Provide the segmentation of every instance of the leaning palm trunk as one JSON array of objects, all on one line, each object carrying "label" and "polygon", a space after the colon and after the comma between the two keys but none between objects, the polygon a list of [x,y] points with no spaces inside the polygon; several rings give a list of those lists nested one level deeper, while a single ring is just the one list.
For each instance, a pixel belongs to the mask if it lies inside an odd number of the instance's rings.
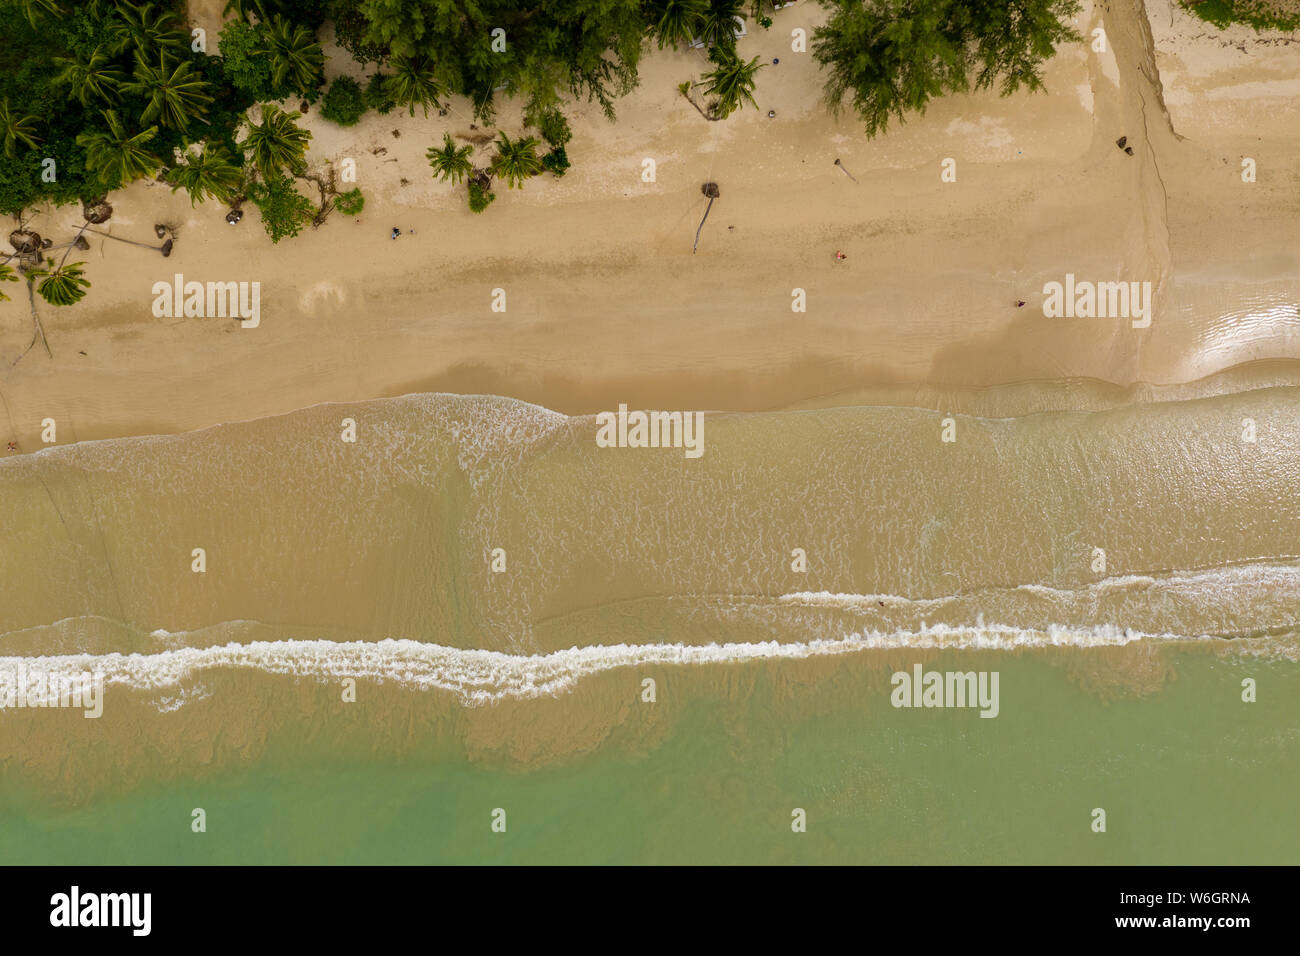
[{"label": "leaning palm trunk", "polygon": [[697,250],[701,231],[711,209],[714,200],[720,196],[720,191],[716,183],[708,182],[702,185],[702,193],[710,199],[695,235],[695,242],[693,248],[693,255]]},{"label": "leaning palm trunk", "polygon": [[154,246],[150,244],[127,239],[97,230],[89,229],[88,223],[82,227],[82,231],[87,231],[100,236],[160,252],[166,257],[170,255],[174,240],[169,239],[159,246]]},{"label": "leaning palm trunk", "polygon": [[29,276],[27,282],[32,320],[35,328],[35,334],[32,342],[24,352],[23,355],[39,340],[46,352],[48,357],[52,358],[52,352],[48,344],[38,313],[35,296],[35,280]]},{"label": "leaning palm trunk", "polygon": [[685,99],[699,112],[701,116],[710,121],[716,121],[720,118],[711,114],[711,111],[706,111],[695,99],[693,95],[695,89],[702,84],[685,81],[679,86],[679,90]]}]

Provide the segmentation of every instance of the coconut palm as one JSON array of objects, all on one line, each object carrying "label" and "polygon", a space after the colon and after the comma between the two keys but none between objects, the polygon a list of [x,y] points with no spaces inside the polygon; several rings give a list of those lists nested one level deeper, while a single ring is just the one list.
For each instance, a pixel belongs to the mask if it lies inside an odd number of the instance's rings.
[{"label": "coconut palm", "polygon": [[432,61],[427,56],[413,56],[397,55],[389,61],[396,72],[386,80],[385,91],[390,99],[398,106],[407,105],[412,117],[418,104],[427,116],[429,107],[440,108],[439,98],[443,90],[436,77]]},{"label": "coconut palm", "polygon": [[538,140],[534,137],[521,138],[512,141],[505,132],[500,132],[497,144],[497,152],[492,161],[490,167],[493,174],[506,181],[508,188],[521,188],[525,180],[540,173],[544,167],[536,151]]},{"label": "coconut palm", "polygon": [[720,197],[720,190],[717,183],[710,181],[702,184],[701,191],[709,200],[696,232],[693,248],[693,254],[697,251],[701,232],[704,225],[711,210],[714,200]]},{"label": "coconut palm", "polygon": [[658,18],[651,26],[649,32],[656,37],[658,48],[662,49],[666,46],[688,45],[701,28],[701,22],[706,10],[705,0],[665,0],[654,12],[659,14]]},{"label": "coconut palm", "polygon": [[21,9],[25,17],[33,27],[37,26],[37,19],[55,18],[62,14],[56,0],[19,0],[18,5]]},{"label": "coconut palm", "polygon": [[708,46],[734,50],[735,40],[736,19],[741,16],[744,5],[743,0],[709,0],[699,25],[700,37]]},{"label": "coconut palm", "polygon": [[719,97],[714,110],[718,118],[723,119],[745,104],[756,106],[752,93],[755,85],[755,73],[762,67],[758,56],[747,62],[742,60],[731,50],[718,57],[718,68],[702,76],[706,84],[705,93]]},{"label": "coconut palm", "polygon": [[444,142],[442,148],[430,147],[426,155],[435,175],[443,182],[450,180],[453,184],[458,184],[474,170],[470,158],[474,148],[469,145],[457,147],[449,132],[444,134]]},{"label": "coconut palm", "polygon": [[264,178],[270,179],[284,169],[297,174],[306,168],[305,155],[312,134],[296,125],[295,121],[302,116],[297,112],[289,113],[273,105],[267,104],[262,106],[262,121],[258,124],[250,124],[249,132],[242,144],[244,151],[249,154]]},{"label": "coconut palm", "polygon": [[136,62],[133,80],[122,85],[123,92],[147,97],[148,103],[141,116],[141,122],[148,123],[157,119],[163,127],[185,130],[193,118],[205,116],[213,97],[206,92],[208,87],[191,62],[182,60],[173,68],[165,50],[158,53],[158,67],[146,61],[144,54],[137,50],[135,57]]},{"label": "coconut palm", "polygon": [[63,70],[52,80],[52,85],[68,88],[68,94],[84,106],[88,106],[92,99],[98,99],[110,104],[119,98],[118,90],[126,78],[125,72],[115,65],[109,55],[97,46],[88,58],[72,57],[55,58],[53,62]]},{"label": "coconut palm", "polygon": [[323,75],[324,55],[321,45],[317,41],[313,30],[301,23],[296,24],[279,15],[271,17],[268,27],[268,48],[262,52],[270,59],[273,83],[277,87],[282,87],[288,79],[298,93],[309,93],[320,84]]},{"label": "coconut palm", "polygon": [[151,126],[135,134],[128,134],[115,110],[110,109],[101,112],[106,128],[80,133],[75,140],[86,149],[86,167],[109,189],[155,173],[163,164],[162,160],[145,146],[157,136],[157,126]]},{"label": "coconut palm", "polygon": [[204,144],[196,151],[192,148],[185,151],[184,160],[168,170],[167,179],[174,191],[184,188],[190,197],[192,205],[209,198],[214,198],[222,202],[229,202],[238,191],[243,181],[243,172],[235,163],[228,150],[219,144]]},{"label": "coconut palm", "polygon": [[17,145],[21,143],[32,149],[41,138],[35,132],[38,122],[37,117],[29,113],[20,113],[12,109],[7,98],[0,102],[0,135],[3,139],[3,148],[6,156],[13,157],[16,153]]},{"label": "coconut palm", "polygon": [[116,5],[115,32],[115,41],[110,49],[115,53],[120,53],[132,46],[138,51],[152,52],[156,49],[176,48],[188,44],[188,34],[181,30],[177,13],[173,10],[159,9],[149,2],[139,3],[120,2]]},{"label": "coconut palm", "polygon": [[68,263],[60,262],[57,266],[52,258],[47,258],[45,267],[30,270],[29,277],[42,279],[36,291],[50,304],[56,306],[69,306],[74,304],[85,296],[85,290],[90,287],[90,282],[84,278],[84,262]]}]

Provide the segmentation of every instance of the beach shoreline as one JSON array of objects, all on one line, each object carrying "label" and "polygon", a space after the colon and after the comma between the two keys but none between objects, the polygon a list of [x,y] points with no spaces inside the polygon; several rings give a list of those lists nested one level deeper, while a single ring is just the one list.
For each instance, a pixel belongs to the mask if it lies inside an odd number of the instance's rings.
[{"label": "beach shoreline", "polygon": [[[507,395],[569,414],[592,414],[618,405],[746,411],[845,404],[909,404],[988,416],[1204,395],[1300,381],[1300,262],[1293,231],[1300,200],[1288,164],[1300,118],[1300,47],[1235,27],[1221,35],[1174,5],[1131,6],[1085,7],[1075,27],[1108,31],[1107,53],[1062,49],[1046,69],[1047,94],[953,96],[869,141],[852,115],[828,116],[812,56],[789,53],[791,26],[815,26],[823,11],[807,2],[777,13],[775,26],[741,40],[741,53],[764,58],[755,109],[710,124],[676,93],[675,84],[705,67],[698,53],[653,52],[644,59],[640,88],[618,104],[619,120],[610,125],[590,103],[576,108],[569,175],[538,177],[476,217],[465,208],[463,190],[432,181],[422,152],[446,130],[468,135],[469,116],[372,115],[345,131],[309,112],[313,162],[355,157],[367,207],[355,222],[337,212],[320,228],[273,246],[252,211],[233,229],[216,202],[192,208],[184,194],[145,181],[111,197],[117,212],[105,228],[119,237],[150,241],[155,221],[172,226],[178,238],[172,258],[95,237],[85,257],[92,290],[78,306],[41,311],[53,358],[34,346],[25,295],[0,307],[0,426],[22,451],[38,449],[45,419],[59,422],[58,442],[185,431],[317,405],[432,391]],[[1155,286],[1152,327],[1138,330],[1123,318],[1060,319],[1043,316],[1043,285],[1069,273],[1104,281],[1149,279]],[[261,282],[262,322],[254,330],[224,318],[155,318],[152,285],[181,274],[188,280]],[[1145,114],[1142,34],[1152,30],[1168,120]],[[43,211],[32,226],[60,239],[81,224],[77,209]],[[695,254],[690,251],[707,179],[722,187]],[[1247,148],[1260,169],[1257,183],[1241,183],[1236,164]],[[957,182],[941,182],[943,159],[956,159]],[[656,182],[642,183],[643,159],[656,159]],[[1113,145],[1118,133],[1139,145],[1133,157]],[[518,129],[517,109],[505,108],[498,126]],[[506,312],[492,311],[495,289],[505,290]],[[791,309],[803,289],[806,312]]]}]

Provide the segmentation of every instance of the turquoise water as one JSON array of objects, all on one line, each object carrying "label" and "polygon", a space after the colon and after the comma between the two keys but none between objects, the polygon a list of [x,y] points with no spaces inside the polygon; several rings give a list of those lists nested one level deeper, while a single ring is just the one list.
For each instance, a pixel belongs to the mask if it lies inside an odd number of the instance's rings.
[{"label": "turquoise water", "polygon": [[[752,694],[729,703],[699,694],[660,742],[640,754],[624,746],[618,731],[593,755],[530,770],[476,765],[453,754],[418,753],[401,763],[287,765],[272,758],[238,776],[133,793],[69,812],[49,813],[11,802],[0,815],[0,855],[6,863],[404,863],[1112,863],[1300,863],[1300,829],[1293,824],[1300,774],[1300,676],[1291,662],[1220,659],[1197,652],[1175,657],[1173,678],[1152,695],[1103,701],[1067,677],[1069,651],[1022,655],[947,655],[925,662],[928,669],[1000,669],[1001,715],[989,721],[970,710],[893,710],[882,675],[866,675],[846,692],[840,674],[833,695],[811,686],[795,702],[772,685],[780,664],[735,665],[764,669]],[[1259,682],[1258,703],[1240,702],[1240,681],[1248,675]],[[190,810],[207,810],[207,833],[190,832]],[[1107,810],[1107,833],[1091,832],[1092,808]],[[791,832],[791,810],[807,811],[807,833]],[[507,832],[491,832],[491,812],[506,809]]]}]

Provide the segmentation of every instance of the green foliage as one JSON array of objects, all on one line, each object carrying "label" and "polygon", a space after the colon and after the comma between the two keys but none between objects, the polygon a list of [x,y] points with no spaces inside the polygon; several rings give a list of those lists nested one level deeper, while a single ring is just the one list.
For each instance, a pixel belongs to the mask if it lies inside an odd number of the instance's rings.
[{"label": "green foliage", "polygon": [[651,21],[647,30],[656,40],[658,48],[686,46],[700,34],[702,20],[708,8],[706,0],[651,0],[647,5]]},{"label": "green foliage", "polygon": [[1255,30],[1272,29],[1293,31],[1300,30],[1300,8],[1292,7],[1290,12],[1280,0],[1271,3],[1262,0],[1180,0],[1181,5],[1198,17],[1222,29],[1234,23],[1242,23],[1252,26]]},{"label": "green foliage", "polygon": [[75,99],[84,107],[95,101],[108,105],[116,103],[120,98],[119,90],[126,79],[126,72],[114,63],[107,53],[100,47],[96,47],[89,56],[58,57],[53,62],[62,69],[52,82],[52,86],[66,88],[69,96]]},{"label": "green foliage", "polygon": [[[394,58],[420,56],[436,66],[436,81],[449,92],[468,97],[480,118],[491,117],[498,87],[542,108],[557,104],[562,94],[597,100],[612,119],[614,99],[634,87],[646,23],[640,0],[359,0],[359,11],[369,21],[368,41],[389,46]],[[505,30],[505,50],[494,53],[492,30]]]},{"label": "green foliage", "polygon": [[733,49],[717,48],[723,51],[715,59],[718,64],[716,69],[704,75],[706,95],[718,96],[715,112],[718,118],[723,119],[745,104],[756,106],[752,93],[755,85],[755,73],[762,68],[758,56],[747,62],[740,59]]},{"label": "green foliage", "polygon": [[368,108],[372,108],[382,115],[390,113],[396,106],[395,100],[389,95],[388,86],[389,76],[381,72],[377,72],[369,77],[365,91],[366,104]]},{"label": "green foliage", "polygon": [[541,159],[544,168],[557,176],[563,176],[565,172],[571,165],[564,147],[559,145]]},{"label": "green foliage", "polygon": [[182,29],[180,17],[175,10],[161,8],[150,2],[133,3],[124,0],[114,5],[115,18],[110,23],[111,38],[108,45],[113,52],[120,53],[129,49],[152,58],[164,51],[178,52],[189,47],[190,35]]},{"label": "green foliage", "polygon": [[891,116],[902,121],[908,112],[924,112],[931,98],[971,88],[989,88],[995,85],[1004,96],[1023,86],[1031,90],[1042,89],[1041,66],[1058,44],[1080,39],[1067,21],[1079,11],[1078,0],[1001,0],[997,3],[970,3],[966,0],[874,0],[870,5],[859,0],[819,0],[832,11],[828,22],[814,31],[813,53],[828,75],[824,90],[829,107],[837,111],[847,97],[865,122],[868,137],[885,130]]},{"label": "green foliage", "polygon": [[409,106],[410,115],[414,116],[416,105],[421,106],[426,117],[430,107],[440,108],[439,98],[443,90],[435,72],[433,62],[427,56],[415,55],[396,55],[390,61],[395,73],[385,83],[384,92],[398,106]]},{"label": "green foliage", "polygon": [[290,113],[270,104],[264,104],[261,108],[262,118],[259,123],[251,124],[242,147],[265,178],[271,179],[285,171],[296,174],[305,170],[305,154],[312,134],[298,126],[296,122],[302,115],[297,112]]},{"label": "green foliage", "polygon": [[380,42],[372,42],[366,39],[371,26],[361,9],[361,0],[333,0],[330,6],[330,15],[334,23],[336,41],[340,47],[350,54],[355,61],[363,65],[373,62],[378,63],[387,58],[391,51],[387,44]]},{"label": "green foliage", "polygon": [[253,101],[269,101],[281,98],[290,91],[277,88],[273,81],[270,61],[262,52],[266,46],[264,25],[253,26],[241,20],[235,20],[225,26],[220,33],[218,44],[222,59],[222,68],[231,85]]},{"label": "green foliage", "polygon": [[230,83],[252,100],[265,101],[282,99],[294,94],[312,96],[323,82],[324,54],[312,28],[301,23],[294,23],[278,15],[271,15],[269,19],[253,24],[240,20],[233,21],[222,29],[218,43],[224,72]]},{"label": "green foliage", "polygon": [[272,81],[276,88],[287,88],[297,93],[308,94],[318,89],[323,82],[324,53],[321,46],[315,37],[314,30],[301,23],[295,24],[280,16],[272,16],[265,32],[266,43],[262,54],[270,61]]},{"label": "green foliage", "polygon": [[458,147],[449,133],[444,133],[443,147],[431,147],[426,151],[426,156],[436,176],[445,182],[449,180],[456,185],[464,178],[472,173],[473,167],[470,158],[474,148],[469,145]]},{"label": "green foliage", "polygon": [[[12,267],[6,263],[0,263],[0,283],[7,282],[14,282],[18,281],[18,277]],[[10,297],[4,292],[0,290],[0,301],[9,301]]]},{"label": "green foliage", "polygon": [[210,197],[222,202],[230,202],[243,183],[243,173],[224,144],[202,144],[198,150],[186,150],[182,161],[168,170],[167,179],[174,191],[184,188],[190,197],[193,205]]},{"label": "green foliage", "polygon": [[[173,0],[57,0],[57,5],[36,0],[0,0],[0,210],[13,213],[40,203],[70,203],[95,197],[163,169],[167,183],[196,199],[225,197],[243,178],[236,138],[248,106],[302,92],[310,98],[323,56],[312,30],[323,20],[327,0],[254,0],[241,4],[258,23],[235,21],[221,31],[221,57],[193,51],[183,3]],[[206,143],[201,154],[188,149],[194,143]],[[44,167],[57,175],[42,178]],[[292,149],[285,162],[295,163]]]},{"label": "green foliage", "polygon": [[359,215],[364,208],[365,200],[360,188],[354,188],[338,195],[334,199],[335,206],[343,215],[354,216]]},{"label": "green foliage", "polygon": [[468,186],[468,203],[471,211],[477,213],[483,212],[495,199],[496,195],[485,187],[476,179],[472,179]]},{"label": "green foliage", "polygon": [[283,175],[273,175],[264,181],[253,184],[249,189],[248,197],[257,207],[261,215],[263,226],[274,243],[278,243],[281,239],[298,235],[312,217],[314,208],[310,200],[298,191],[293,180]]},{"label": "green foliage", "polygon": [[11,107],[8,98],[0,101],[0,137],[3,141],[3,153],[9,157],[14,157],[20,144],[32,149],[41,139],[37,132],[38,121],[36,116]]},{"label": "green foliage", "polygon": [[737,18],[744,19],[746,12],[763,27],[771,27],[772,20],[762,12],[771,10],[774,5],[770,0],[747,0],[735,0],[646,0],[645,13],[648,19],[646,30],[660,49],[669,46],[675,48],[688,46],[693,40],[699,40],[712,49],[735,51]]},{"label": "green foliage", "polygon": [[552,107],[539,111],[536,116],[528,116],[529,120],[538,130],[543,140],[553,148],[562,148],[572,139],[572,134],[566,117],[558,108]]},{"label": "green foliage", "polygon": [[111,109],[101,112],[102,123],[100,128],[79,134],[76,141],[85,149],[87,170],[103,191],[119,188],[137,179],[152,175],[163,165],[162,159],[148,146],[156,138],[158,127],[150,126],[136,133],[129,132],[116,111]]},{"label": "green foliage", "polygon": [[525,180],[540,173],[543,168],[542,163],[536,152],[537,140],[533,137],[524,137],[513,140],[503,131],[498,133],[497,152],[491,163],[491,169],[494,175],[505,180],[508,188],[522,188]]},{"label": "green foliage", "polygon": [[322,102],[321,112],[325,118],[341,126],[348,127],[356,125],[367,110],[368,106],[364,92],[357,81],[347,76],[340,76],[333,80]]},{"label": "green foliage", "polygon": [[137,50],[134,79],[122,85],[123,93],[141,96],[148,102],[140,117],[141,124],[151,123],[157,119],[162,126],[183,130],[187,129],[192,119],[204,116],[212,99],[204,82],[190,61],[181,60],[174,65],[165,50],[158,53],[156,67]]},{"label": "green foliage", "polygon": [[31,26],[37,27],[48,21],[56,20],[61,13],[56,0],[17,0],[16,6],[20,9]]},{"label": "green foliage", "polygon": [[36,289],[37,293],[51,305],[58,306],[70,306],[81,300],[90,286],[90,282],[84,278],[83,262],[56,265],[51,257],[44,267],[30,270],[29,277],[42,279]]},{"label": "green foliage", "polygon": [[734,52],[736,42],[735,33],[737,27],[736,18],[744,16],[744,0],[709,0],[697,28],[699,38],[712,48],[720,48]]}]

